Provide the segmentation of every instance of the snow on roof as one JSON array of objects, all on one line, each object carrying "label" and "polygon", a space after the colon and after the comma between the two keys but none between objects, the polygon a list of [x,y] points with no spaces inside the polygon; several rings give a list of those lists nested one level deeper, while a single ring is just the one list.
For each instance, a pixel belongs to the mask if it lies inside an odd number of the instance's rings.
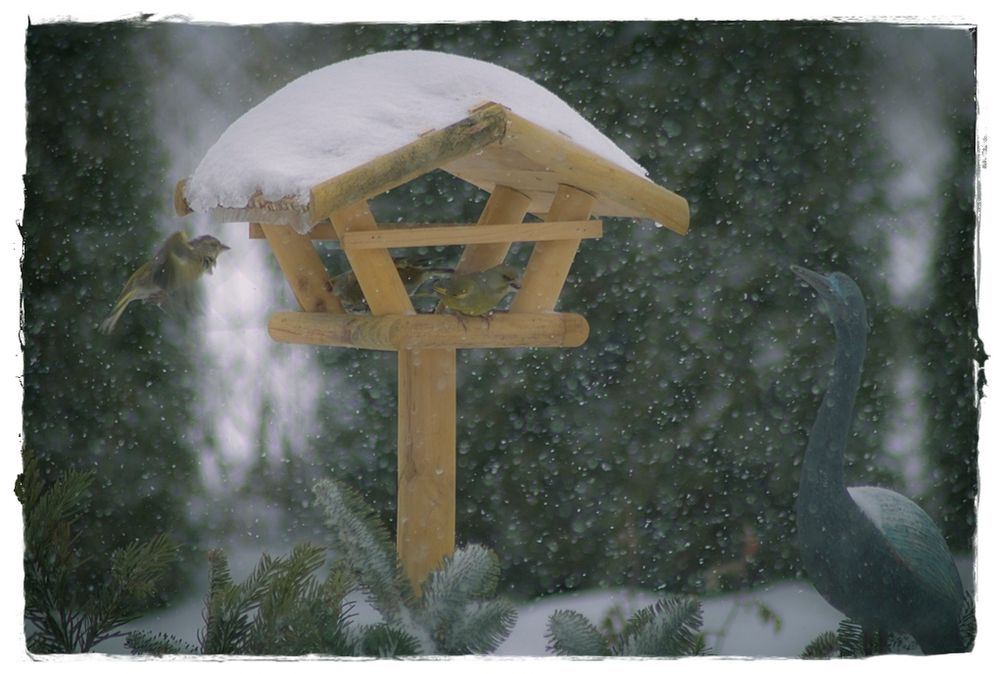
[{"label": "snow on roof", "polygon": [[413,50],[384,52],[346,60],[314,71],[294,80],[236,120],[209,150],[185,186],[185,199],[192,210],[202,212],[218,207],[242,208],[256,195],[268,201],[289,200],[306,206],[311,187],[412,142],[427,131],[443,128],[467,117],[472,109],[486,102],[498,103],[538,125],[563,134],[578,145],[638,176],[646,177],[646,171],[565,102],[535,82],[503,67],[466,57],[438,52]]}]

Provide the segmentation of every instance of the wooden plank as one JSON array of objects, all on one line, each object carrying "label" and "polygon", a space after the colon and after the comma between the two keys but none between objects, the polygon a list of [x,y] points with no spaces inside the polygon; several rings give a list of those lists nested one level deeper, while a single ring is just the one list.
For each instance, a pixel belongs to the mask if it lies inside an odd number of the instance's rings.
[{"label": "wooden plank", "polygon": [[261,224],[260,228],[270,245],[279,265],[289,284],[301,308],[308,312],[330,312],[343,314],[344,310],[339,299],[333,291],[332,283],[323,263],[309,238],[284,225]]},{"label": "wooden plank", "polygon": [[662,224],[676,233],[685,234],[688,229],[690,216],[687,201],[675,193],[590,152],[561,136],[508,111],[509,126],[503,142],[505,148],[514,149],[546,166],[551,171],[560,175],[563,181],[585,191],[611,199]]},{"label": "wooden plank", "polygon": [[456,353],[454,349],[419,349],[399,351],[398,363],[397,547],[397,552],[404,572],[417,596],[421,594],[421,585],[429,573],[454,552],[456,517]]},{"label": "wooden plank", "polygon": [[[413,314],[414,309],[390,254],[386,249],[354,249],[345,251],[350,265],[356,276],[369,307],[374,315],[393,314]],[[330,214],[330,219],[341,241],[349,232],[377,230],[377,226],[366,201],[360,202],[341,210]]]},{"label": "wooden plank", "polygon": [[[337,241],[338,237],[336,231],[330,221],[324,221],[317,224],[308,231],[305,235],[311,240],[330,240]],[[265,237],[261,223],[252,221],[249,225],[249,239],[264,239]]]},{"label": "wooden plank", "polygon": [[496,104],[481,108],[463,120],[442,129],[428,133],[412,143],[312,187],[309,212],[311,223],[318,223],[332,212],[340,210],[356,202],[364,201],[431,171],[459,157],[475,151],[503,138],[507,127],[507,110]]},{"label": "wooden plank", "polygon": [[585,317],[572,313],[499,313],[489,318],[461,318],[450,315],[433,314],[372,316],[345,314],[338,315],[301,312],[280,312],[271,316],[268,325],[269,335],[278,342],[389,351],[430,348],[507,348],[552,347],[570,348],[582,345],[589,337],[589,327]]},{"label": "wooden plank", "polygon": [[396,248],[474,244],[487,244],[568,239],[600,238],[602,234],[602,222],[598,220],[582,220],[584,221],[502,224],[489,226],[471,225],[411,228],[382,228],[378,230],[349,232],[344,235],[341,245],[345,251],[353,249]]},{"label": "wooden plank", "polygon": [[[510,313],[535,312],[548,312],[554,309],[579,246],[580,239],[573,240],[541,241],[535,245],[523,276],[521,287],[511,304]],[[593,196],[574,187],[563,185],[555,195],[549,217],[554,220],[587,218],[594,203]]]}]

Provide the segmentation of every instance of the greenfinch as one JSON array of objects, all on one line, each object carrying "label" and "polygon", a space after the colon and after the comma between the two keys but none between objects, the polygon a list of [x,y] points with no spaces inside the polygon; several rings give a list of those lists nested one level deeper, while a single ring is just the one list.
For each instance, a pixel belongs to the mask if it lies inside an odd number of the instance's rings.
[{"label": "greenfinch", "polygon": [[108,317],[100,325],[100,332],[110,334],[130,303],[134,301],[153,302],[160,305],[179,300],[186,306],[190,304],[194,283],[206,272],[211,274],[221,253],[230,248],[211,235],[204,235],[188,240],[184,232],[179,231],[170,236],[157,251],[153,258],[144,264],[130,276]]},{"label": "greenfinch", "polygon": [[435,285],[433,289],[440,296],[443,303],[448,309],[465,316],[484,316],[493,311],[508,294],[520,288],[520,275],[517,269],[507,265],[500,265],[478,272],[457,275]]},{"label": "greenfinch", "polygon": [[[421,257],[414,258],[408,257],[401,257],[393,260],[408,295],[413,296],[421,286],[432,279],[449,276],[453,269],[434,265],[427,258]],[[359,283],[353,270],[349,270],[334,277],[333,282],[333,291],[339,298],[345,309],[353,313],[360,313],[366,311],[368,307]]]}]

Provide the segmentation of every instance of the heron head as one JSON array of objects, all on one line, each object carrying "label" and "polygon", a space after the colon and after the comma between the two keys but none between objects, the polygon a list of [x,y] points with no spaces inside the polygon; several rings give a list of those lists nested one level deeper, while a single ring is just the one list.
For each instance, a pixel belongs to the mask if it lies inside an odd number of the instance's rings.
[{"label": "heron head", "polygon": [[793,264],[790,269],[801,279],[814,288],[828,308],[831,320],[837,325],[844,323],[865,327],[866,323],[865,301],[859,286],[848,276],[840,272],[835,272],[825,275],[816,272]]}]

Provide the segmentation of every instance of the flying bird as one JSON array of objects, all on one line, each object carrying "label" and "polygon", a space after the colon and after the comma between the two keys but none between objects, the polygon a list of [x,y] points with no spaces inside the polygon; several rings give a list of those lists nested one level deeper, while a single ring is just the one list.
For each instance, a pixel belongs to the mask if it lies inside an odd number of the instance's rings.
[{"label": "flying bird", "polygon": [[211,274],[221,253],[230,248],[211,235],[204,235],[188,240],[184,232],[178,231],[169,237],[159,248],[153,258],[142,265],[127,280],[110,314],[98,327],[103,334],[111,333],[129,304],[135,301],[152,302],[162,305],[168,302],[181,301],[185,306],[189,306],[195,282],[205,273]]}]

